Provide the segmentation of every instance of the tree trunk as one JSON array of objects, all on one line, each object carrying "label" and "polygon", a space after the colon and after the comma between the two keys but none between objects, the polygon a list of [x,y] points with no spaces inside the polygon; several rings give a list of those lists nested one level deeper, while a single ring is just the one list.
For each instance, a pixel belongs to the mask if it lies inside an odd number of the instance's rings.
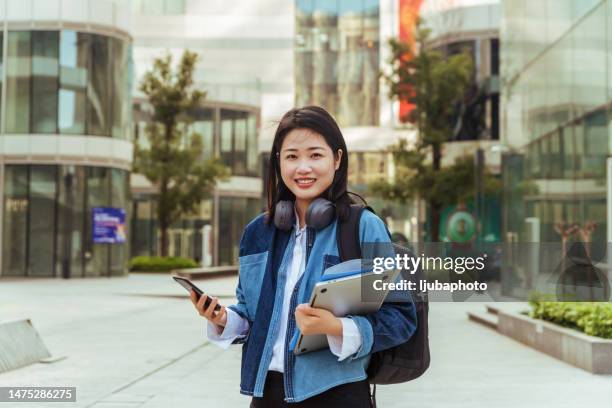
[{"label": "tree trunk", "polygon": [[164,148],[165,152],[163,160],[164,164],[164,168],[162,170],[163,174],[161,178],[158,203],[158,218],[160,225],[160,255],[167,258],[168,254],[169,239],[168,235],[169,223],[169,209],[167,205],[168,185],[169,181],[166,175],[166,167],[168,164],[172,134],[173,129],[175,125],[173,120],[169,120],[164,125]]},{"label": "tree trunk", "polygon": [[160,226],[160,256],[165,257],[169,256],[168,255],[168,227],[164,225],[165,226]]},{"label": "tree trunk", "polygon": [[[442,210],[442,206],[436,203],[430,202],[431,216],[431,227],[430,231],[431,235],[431,242],[439,242],[440,240],[439,236],[440,228],[440,219]],[[432,143],[432,167],[435,172],[439,171],[441,167],[441,160],[442,156],[441,147],[442,147],[440,143]]]},{"label": "tree trunk", "polygon": [[439,237],[440,233],[440,225],[441,207],[439,204],[429,203],[431,211],[431,226],[430,230],[431,236],[431,242],[438,242],[440,241]]},{"label": "tree trunk", "polygon": [[167,214],[165,213],[167,210],[166,201],[167,193],[167,182],[164,180],[162,180],[160,187],[158,203],[158,216],[160,232],[160,256],[164,257],[168,256],[168,232],[169,224],[167,220]]},{"label": "tree trunk", "polygon": [[439,171],[441,167],[442,152],[441,151],[442,148],[441,143],[433,143],[432,146],[432,167],[434,171]]}]

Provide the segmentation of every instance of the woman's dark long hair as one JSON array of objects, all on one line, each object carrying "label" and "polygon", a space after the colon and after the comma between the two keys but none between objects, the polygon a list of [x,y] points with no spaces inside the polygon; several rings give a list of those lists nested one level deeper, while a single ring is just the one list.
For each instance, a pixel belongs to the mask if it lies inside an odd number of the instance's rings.
[{"label": "woman's dark long hair", "polygon": [[282,200],[295,201],[295,196],[283,182],[280,171],[280,151],[286,135],[294,129],[309,129],[321,135],[330,147],[336,159],[338,148],[342,150],[339,168],[335,172],[333,182],[320,196],[334,203],[336,207],[336,215],[343,220],[348,216],[350,204],[354,202],[347,191],[348,175],[348,152],[344,138],[337,124],[331,115],[323,108],[316,106],[307,106],[299,108],[295,108],[287,112],[282,118],[275,133],[270,156],[267,179],[267,221],[268,225],[274,218],[276,204]]}]

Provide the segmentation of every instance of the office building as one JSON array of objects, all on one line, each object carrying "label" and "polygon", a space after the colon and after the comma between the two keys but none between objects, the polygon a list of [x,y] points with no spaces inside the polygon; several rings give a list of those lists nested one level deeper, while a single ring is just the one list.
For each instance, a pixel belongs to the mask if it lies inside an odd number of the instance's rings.
[{"label": "office building", "polygon": [[[153,60],[169,52],[177,62],[185,48],[200,55],[194,73],[195,85],[208,93],[193,123],[194,130],[203,136],[204,160],[210,157],[219,157],[232,173],[230,180],[218,183],[211,199],[202,202],[198,214],[185,217],[170,228],[169,255],[195,258],[204,266],[237,264],[239,238],[246,223],[263,210],[263,180],[259,152],[269,150],[276,120],[293,105],[292,3],[282,0],[242,0],[229,3],[181,0],[132,1],[133,22],[135,82],[133,87],[135,124],[134,131],[139,143],[147,142],[143,130],[149,114],[137,85],[144,73],[152,67]],[[150,196],[156,191],[141,175],[132,175],[133,210],[132,256],[158,254],[158,229],[156,224],[154,203]]]},{"label": "office building", "polygon": [[[612,53],[609,45],[612,38],[612,1],[577,1],[566,0],[534,2],[520,0],[503,2],[501,40],[502,110],[501,133],[505,148],[503,159],[503,224],[504,240],[508,243],[533,243],[523,258],[510,264],[508,282],[517,282],[512,290],[529,294],[536,273],[554,268],[564,256],[562,251],[573,247],[572,243],[585,241],[586,252],[581,252],[582,262],[589,258],[595,264],[605,261],[606,243],[610,241],[608,215],[606,161],[610,155],[611,143],[610,109],[612,98]],[[557,247],[558,256],[540,256],[538,250]],[[608,272],[605,268],[599,271],[599,279]]]},{"label": "office building", "polygon": [[[128,255],[127,242],[128,179],[132,158],[130,132],[130,10],[121,2],[98,0],[5,0],[0,3],[0,18],[3,28],[0,38],[1,49],[0,164],[0,195],[1,259],[0,277],[81,277],[123,275]],[[116,236],[104,236],[108,223],[112,223]]]}]

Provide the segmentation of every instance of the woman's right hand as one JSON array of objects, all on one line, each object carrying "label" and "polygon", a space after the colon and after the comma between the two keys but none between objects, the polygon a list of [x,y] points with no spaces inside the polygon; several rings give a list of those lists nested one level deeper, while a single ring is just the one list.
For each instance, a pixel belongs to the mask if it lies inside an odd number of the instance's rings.
[{"label": "woman's right hand", "polygon": [[216,312],[214,311],[215,307],[218,303],[218,299],[215,297],[211,298],[211,301],[208,308],[204,309],[204,304],[208,295],[204,294],[197,301],[197,296],[193,290],[191,290],[190,298],[196,309],[201,316],[205,318],[212,323],[216,325],[221,327],[225,327],[227,320],[227,315],[226,308],[222,305],[220,310]]}]

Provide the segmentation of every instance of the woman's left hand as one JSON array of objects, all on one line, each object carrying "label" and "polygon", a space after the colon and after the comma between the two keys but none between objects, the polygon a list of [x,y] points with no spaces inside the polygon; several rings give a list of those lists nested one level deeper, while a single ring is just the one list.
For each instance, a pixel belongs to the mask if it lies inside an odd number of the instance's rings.
[{"label": "woman's left hand", "polygon": [[338,336],[342,336],[342,322],[330,312],[324,309],[311,307],[309,304],[304,303],[297,306],[295,312],[296,323],[302,334],[306,335],[319,334]]}]

